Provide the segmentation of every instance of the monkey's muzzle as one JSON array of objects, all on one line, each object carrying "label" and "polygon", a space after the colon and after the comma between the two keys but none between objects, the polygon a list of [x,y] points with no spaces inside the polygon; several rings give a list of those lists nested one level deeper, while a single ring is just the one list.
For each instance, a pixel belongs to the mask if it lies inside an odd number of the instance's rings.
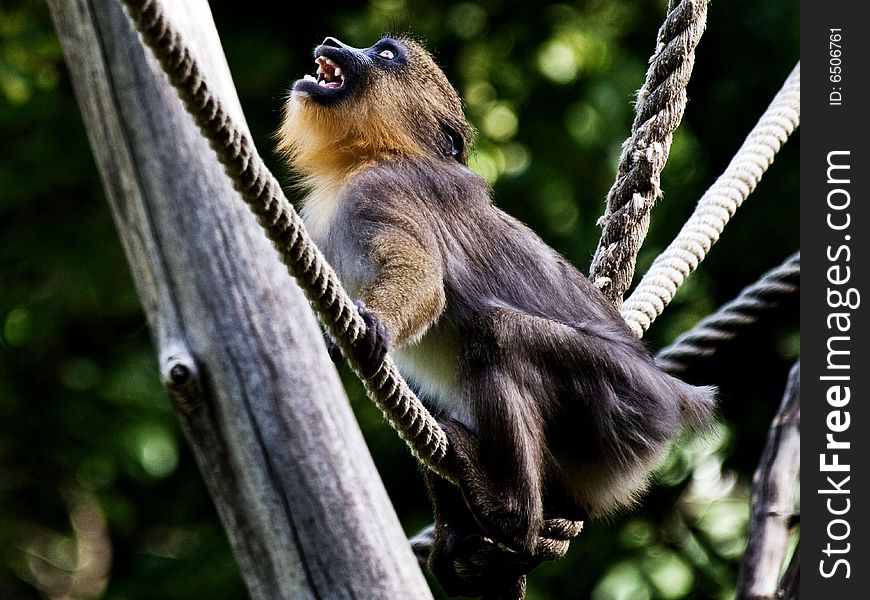
[{"label": "monkey's muzzle", "polygon": [[314,50],[314,57],[317,68],[315,74],[307,74],[294,84],[293,92],[302,95],[307,96],[320,104],[327,105],[333,104],[348,96],[351,91],[351,84],[358,78],[354,76],[359,73],[359,55],[362,51],[342,43],[334,38],[329,37]]}]

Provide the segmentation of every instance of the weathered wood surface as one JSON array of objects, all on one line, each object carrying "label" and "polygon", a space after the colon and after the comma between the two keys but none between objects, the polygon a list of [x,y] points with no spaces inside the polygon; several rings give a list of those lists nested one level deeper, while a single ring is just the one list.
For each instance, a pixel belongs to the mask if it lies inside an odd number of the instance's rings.
[{"label": "weathered wood surface", "polygon": [[[305,299],[280,262],[150,54],[144,49],[116,0],[48,0],[106,192],[160,359],[161,375],[172,396],[253,598],[425,598],[431,596],[373,465],[338,378],[323,349],[321,335]],[[244,120],[206,0],[174,0],[164,3],[237,123]]]},{"label": "weathered wood surface", "polygon": [[[800,363],[796,362],[790,372],[781,404],[769,430],[767,443],[753,478],[750,521],[748,541],[737,583],[737,598],[743,600],[771,600],[782,597],[777,592],[782,586],[780,575],[783,571],[794,533],[800,464]],[[793,561],[785,582],[786,591],[794,587],[793,581],[797,579],[798,560]]]}]

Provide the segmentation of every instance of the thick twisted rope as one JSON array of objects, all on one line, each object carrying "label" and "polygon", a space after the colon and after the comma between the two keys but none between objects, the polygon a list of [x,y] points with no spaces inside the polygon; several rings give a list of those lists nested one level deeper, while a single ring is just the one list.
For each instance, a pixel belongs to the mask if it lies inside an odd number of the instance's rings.
[{"label": "thick twisted rope", "polygon": [[622,315],[639,338],[671,300],[686,277],[694,271],[721,234],[726,224],[754,189],[784,143],[799,124],[800,116],[800,64],[798,63],[723,173],[700,199],[695,210],[671,244],[655,260],[622,308]]},{"label": "thick twisted rope", "polygon": [[723,305],[719,310],[703,319],[695,326],[657,354],[656,361],[661,368],[671,373],[678,374],[687,371],[692,363],[713,355],[721,344],[736,337],[740,332],[757,321],[761,314],[775,307],[788,296],[799,291],[800,279],[800,252],[791,256],[779,266],[765,273],[759,280],[747,287],[733,300]]},{"label": "thick twisted rope", "polygon": [[440,466],[448,450],[447,437],[434,419],[406,384],[389,355],[376,375],[366,378],[361,374],[352,345],[364,335],[365,325],[351,299],[342,287],[335,273],[310,239],[300,218],[285,196],[279,184],[260,158],[249,135],[233,122],[205,81],[191,52],[166,18],[157,0],[122,0],[144,41],[151,49],[192,116],[245,201],[276,248],[282,261],[299,284],[354,370],[363,382],[369,395],[419,460],[432,470],[451,480]]},{"label": "thick twisted rope", "polygon": [[651,58],[645,82],[638,93],[635,118],[630,136],[623,145],[616,181],[608,193],[605,212],[599,221],[604,228],[590,267],[590,279],[618,307],[630,285],[634,272],[637,254],[649,227],[649,213],[660,192],[660,177],[670,150],[673,133],[681,121],[687,100],[686,89],[693,67],[696,47],[705,28],[708,0],[682,0],[675,5],[671,1],[669,13],[658,33],[656,50]]}]

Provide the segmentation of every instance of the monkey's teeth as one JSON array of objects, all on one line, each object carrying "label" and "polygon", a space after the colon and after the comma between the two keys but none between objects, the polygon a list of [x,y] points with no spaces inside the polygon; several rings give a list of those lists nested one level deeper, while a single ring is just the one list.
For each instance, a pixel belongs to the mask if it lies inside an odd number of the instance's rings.
[{"label": "monkey's teeth", "polygon": [[305,81],[309,81],[316,82],[317,80],[314,76],[309,74],[305,74],[303,78]]},{"label": "monkey's teeth", "polygon": [[[324,56],[318,56],[314,61],[318,66],[315,74],[312,78],[318,85],[332,89],[336,89],[340,87],[344,84],[344,77],[343,72],[340,66],[330,59]],[[307,76],[305,80],[310,80]]]}]

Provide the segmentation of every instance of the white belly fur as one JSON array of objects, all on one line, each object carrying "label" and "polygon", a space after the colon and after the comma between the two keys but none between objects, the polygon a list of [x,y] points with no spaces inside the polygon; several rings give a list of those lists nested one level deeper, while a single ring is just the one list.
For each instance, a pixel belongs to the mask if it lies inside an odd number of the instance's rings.
[{"label": "white belly fur", "polygon": [[422,400],[437,411],[442,411],[472,430],[476,430],[476,422],[472,412],[465,402],[458,383],[458,344],[456,340],[456,333],[448,324],[441,322],[432,327],[420,340],[397,349],[393,353],[397,365],[402,375],[414,383]]},{"label": "white belly fur", "polygon": [[318,245],[322,245],[328,231],[335,219],[335,215],[339,206],[339,197],[342,180],[315,179],[311,181],[312,189],[302,203],[300,214],[307,231]]}]

